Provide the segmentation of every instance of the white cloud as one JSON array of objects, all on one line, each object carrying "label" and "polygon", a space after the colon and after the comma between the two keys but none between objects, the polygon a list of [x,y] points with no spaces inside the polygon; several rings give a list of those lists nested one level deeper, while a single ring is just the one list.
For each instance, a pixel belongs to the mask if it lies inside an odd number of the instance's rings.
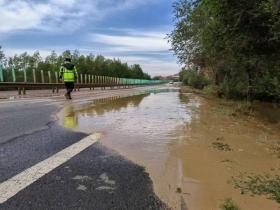
[{"label": "white cloud", "polygon": [[153,31],[149,32],[145,32],[133,30],[125,30],[126,33],[122,35],[116,35],[96,34],[90,35],[89,39],[91,42],[104,44],[111,47],[114,51],[152,51],[167,51],[171,48],[165,37],[166,36],[164,32],[155,32]]},{"label": "white cloud", "polygon": [[1,17],[0,28],[0,32],[7,32],[12,30],[16,30],[34,28],[39,26],[41,22],[44,17],[49,15],[52,13],[52,9],[49,5],[45,4],[39,4],[33,5],[27,2],[19,0],[15,1],[7,1],[3,0],[5,1],[0,2],[0,11]]},{"label": "white cloud", "polygon": [[128,62],[129,64],[133,64],[137,63],[141,65],[144,70],[145,71],[154,76],[157,75],[168,75],[178,73],[180,69],[180,67],[175,61],[172,56],[172,54],[169,50],[170,46],[166,39],[166,31],[147,31],[131,29],[110,29],[115,33],[119,35],[96,34],[92,34],[88,36],[89,41],[96,45],[100,45],[103,47],[99,49],[96,46],[95,49],[100,51],[98,52],[111,58],[120,58],[124,62]]},{"label": "white cloud", "polygon": [[115,46],[121,46],[125,48],[123,49],[127,48],[127,50],[137,50],[139,51],[144,50],[151,50],[155,51],[168,50],[169,46],[166,41],[162,38],[152,37],[141,37],[121,36],[115,36],[105,35],[97,34],[99,35],[94,35],[93,40],[94,40],[99,43]]},{"label": "white cloud", "polygon": [[[36,51],[39,49],[28,49],[24,48],[26,49],[14,48],[4,48],[4,52],[7,57],[12,57],[17,54],[18,55],[19,55],[26,52],[30,55],[31,55]],[[45,50],[39,50],[40,54],[43,58],[46,58],[49,54],[50,56],[50,54],[52,50],[47,50],[43,49]]]},{"label": "white cloud", "polygon": [[117,56],[119,57],[111,56],[107,56],[108,58],[115,59],[113,58],[119,59],[124,62],[126,62],[131,65],[134,64],[140,64],[144,71],[147,72],[153,76],[159,76],[157,75],[168,76],[173,74],[177,74],[180,70],[180,66],[174,61],[169,61],[161,59],[157,59],[152,57],[134,56]]},{"label": "white cloud", "polygon": [[51,0],[50,3],[51,4],[60,5],[61,6],[65,6],[69,7],[74,5],[75,1],[76,0]]},{"label": "white cloud", "polygon": [[34,29],[47,30],[57,32],[62,28],[71,25],[71,29],[77,29],[88,20],[99,20],[112,13],[134,8],[140,5],[154,2],[159,0],[49,0],[44,2],[32,0],[0,0],[0,13],[1,17],[0,28],[0,32],[7,32],[19,30]]},{"label": "white cloud", "polygon": [[139,63],[143,69],[147,72],[148,72],[153,76],[160,76],[158,75],[165,76],[169,76],[175,74],[177,74],[180,70],[180,69],[179,65],[175,62],[165,62],[160,60],[158,61],[153,60],[155,61],[150,62],[146,63],[148,62]]}]

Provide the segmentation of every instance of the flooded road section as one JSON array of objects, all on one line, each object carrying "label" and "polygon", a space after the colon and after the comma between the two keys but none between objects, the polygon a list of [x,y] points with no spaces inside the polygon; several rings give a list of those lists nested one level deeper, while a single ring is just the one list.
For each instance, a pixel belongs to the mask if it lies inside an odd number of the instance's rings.
[{"label": "flooded road section", "polygon": [[279,124],[261,123],[260,121],[243,117],[229,116],[217,102],[204,99],[192,94],[182,94],[172,89],[158,92],[148,92],[139,95],[121,98],[113,98],[98,100],[88,104],[80,105],[68,103],[59,114],[61,124],[65,127],[87,133],[100,132],[104,134],[101,143],[115,150],[132,161],[145,167],[153,181],[156,194],[173,209],[206,210],[213,210],[220,209],[220,205],[228,198],[232,198],[239,207],[244,210],[278,210],[280,205],[264,196],[251,196],[247,194],[240,193],[240,189],[235,189],[232,178],[237,177],[242,173],[251,173],[262,174],[266,173],[279,174],[280,161],[275,144],[279,143],[280,130]]}]

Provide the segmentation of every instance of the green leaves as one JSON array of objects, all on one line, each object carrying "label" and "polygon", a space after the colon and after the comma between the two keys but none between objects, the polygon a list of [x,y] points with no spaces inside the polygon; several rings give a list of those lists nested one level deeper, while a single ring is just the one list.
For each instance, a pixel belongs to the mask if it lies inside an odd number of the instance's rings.
[{"label": "green leaves", "polygon": [[234,202],[231,198],[227,198],[229,199],[226,199],[222,205],[220,207],[221,210],[240,210],[240,209]]},{"label": "green leaves", "polygon": [[169,37],[170,42],[173,50],[178,57],[180,63],[190,66],[194,69],[211,69],[214,73],[210,79],[215,80],[215,84],[220,84],[222,89],[227,97],[235,97],[252,99],[271,100],[280,100],[278,89],[280,78],[280,53],[279,49],[280,45],[280,14],[277,1],[271,0],[242,0],[238,1],[220,0],[201,0],[197,1],[179,0],[174,5],[175,27]]},{"label": "green leaves", "polygon": [[[40,55],[38,51],[37,51],[32,55],[25,53],[9,58],[8,65],[4,68],[5,77],[7,81],[11,81],[11,74],[9,71],[14,64],[16,72],[19,72],[19,80],[22,81],[23,79],[23,75],[22,70],[26,69],[28,77],[31,78],[32,70],[34,68],[39,70],[52,71],[50,72],[58,71],[60,67],[63,62],[65,57],[71,57],[73,62],[76,66],[79,73],[85,74],[89,74],[115,77],[124,78],[147,79],[151,79],[150,75],[144,73],[140,65],[134,65],[130,66],[126,63],[123,63],[119,60],[113,59],[107,59],[101,55],[93,56],[92,54],[88,55],[81,55],[77,49],[72,53],[71,51],[67,50],[60,55],[59,55],[52,51],[51,54],[44,59]],[[0,61],[6,61],[5,55],[0,45]]]},{"label": "green leaves", "polygon": [[197,71],[189,70],[182,70],[180,73],[180,77],[183,84],[188,85],[197,89],[202,89],[206,86],[210,84],[210,81],[202,75],[196,72]]},{"label": "green leaves", "polygon": [[276,175],[274,176],[266,174],[264,175],[258,175],[252,174],[248,175],[244,174],[245,175],[240,175],[240,177],[232,179],[236,189],[237,188],[240,189],[242,194],[246,193],[252,195],[252,196],[257,195],[264,195],[271,199],[276,201],[276,202],[280,203],[280,176]]}]

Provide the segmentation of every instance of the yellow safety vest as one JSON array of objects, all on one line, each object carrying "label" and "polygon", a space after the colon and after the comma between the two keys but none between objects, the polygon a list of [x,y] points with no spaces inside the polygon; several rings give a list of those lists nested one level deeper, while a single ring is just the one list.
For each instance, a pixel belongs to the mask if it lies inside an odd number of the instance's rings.
[{"label": "yellow safety vest", "polygon": [[75,78],[77,77],[77,73],[76,68],[74,65],[69,62],[64,62],[66,63],[62,65],[60,69],[60,77],[62,77],[64,82],[75,82]]}]

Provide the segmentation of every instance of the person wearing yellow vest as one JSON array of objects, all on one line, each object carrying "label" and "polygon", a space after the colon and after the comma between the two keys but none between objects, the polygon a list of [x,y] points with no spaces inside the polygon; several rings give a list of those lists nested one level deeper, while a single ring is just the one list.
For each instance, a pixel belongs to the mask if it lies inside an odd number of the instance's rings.
[{"label": "person wearing yellow vest", "polygon": [[64,63],[60,68],[59,77],[64,81],[66,90],[65,97],[67,99],[72,99],[71,96],[71,92],[73,91],[74,87],[75,80],[77,79],[77,71],[75,65],[74,66],[71,62],[71,58],[65,58]]}]

